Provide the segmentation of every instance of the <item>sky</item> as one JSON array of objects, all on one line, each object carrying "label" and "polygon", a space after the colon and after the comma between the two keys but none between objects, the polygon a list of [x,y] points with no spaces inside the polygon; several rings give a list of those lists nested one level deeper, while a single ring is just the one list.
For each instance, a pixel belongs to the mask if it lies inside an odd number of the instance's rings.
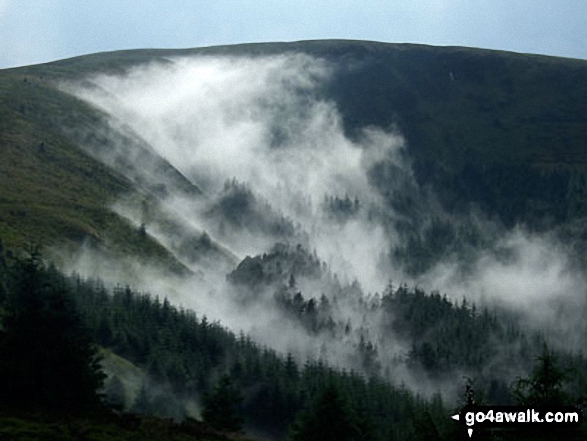
[{"label": "sky", "polygon": [[583,24],[587,13],[587,0],[388,0],[355,1],[347,0],[308,0],[286,1],[256,0],[83,0],[0,0],[0,68],[33,64],[97,52],[139,48],[183,48],[254,42],[290,41],[333,38],[377,41],[397,43],[419,43],[444,46],[468,46],[587,59],[587,27]]}]

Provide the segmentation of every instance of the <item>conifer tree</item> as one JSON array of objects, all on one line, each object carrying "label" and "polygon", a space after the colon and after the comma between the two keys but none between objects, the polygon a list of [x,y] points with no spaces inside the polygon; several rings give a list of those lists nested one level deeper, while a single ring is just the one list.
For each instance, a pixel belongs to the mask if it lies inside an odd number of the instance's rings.
[{"label": "conifer tree", "polygon": [[347,402],[343,399],[335,385],[331,384],[324,389],[318,395],[314,402],[309,409],[302,410],[298,415],[290,430],[290,437],[291,441],[352,441],[361,439],[355,416],[352,412]]},{"label": "conifer tree", "polygon": [[572,404],[570,395],[565,391],[564,387],[568,380],[568,374],[564,369],[559,366],[555,356],[548,348],[545,344],[541,355],[537,357],[537,363],[532,373],[528,378],[518,379],[514,392],[518,404],[526,406],[563,405]]},{"label": "conifer tree", "polygon": [[241,405],[243,398],[241,394],[235,386],[229,376],[224,375],[216,386],[212,394],[204,396],[204,406],[203,415],[204,421],[216,429],[231,432],[239,432],[242,428],[243,420],[241,416]]},{"label": "conifer tree", "polygon": [[105,377],[100,367],[98,354],[76,311],[68,288],[55,277],[55,270],[46,270],[42,265],[38,253],[32,252],[30,257],[23,261],[17,261],[11,269],[6,315],[0,335],[0,404],[5,407],[32,408],[56,411],[70,411],[75,412],[95,410],[101,406],[101,398],[97,391],[101,389]]}]

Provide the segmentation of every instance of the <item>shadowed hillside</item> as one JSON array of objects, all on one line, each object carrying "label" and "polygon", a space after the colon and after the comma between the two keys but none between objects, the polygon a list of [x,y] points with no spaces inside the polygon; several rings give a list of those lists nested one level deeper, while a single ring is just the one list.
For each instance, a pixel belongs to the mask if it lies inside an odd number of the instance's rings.
[{"label": "shadowed hillside", "polygon": [[[365,126],[398,127],[407,139],[408,150],[419,185],[432,187],[445,207],[465,211],[471,203],[510,226],[519,220],[540,227],[581,218],[587,211],[584,144],[587,137],[587,65],[585,61],[463,48],[449,48],[335,40],[288,43],[253,44],[182,50],[138,50],[96,54],[0,72],[0,107],[3,211],[0,228],[8,244],[21,247],[27,241],[53,242],[61,238],[78,243],[88,237],[102,241],[107,234],[127,251],[144,249],[144,245],[130,243],[129,226],[103,208],[122,194],[138,190],[125,178],[88,157],[87,147],[95,148],[102,141],[87,138],[87,130],[96,133],[96,127],[105,127],[101,114],[54,87],[57,81],[77,79],[96,73],[121,73],[133,65],[156,62],[166,64],[169,57],[195,55],[265,56],[298,51],[326,60],[334,66],[334,77],[322,86],[319,94],[337,103],[347,134],[359,136],[357,130]],[[163,255],[153,242],[148,253]],[[184,179],[178,173],[172,180]]]}]

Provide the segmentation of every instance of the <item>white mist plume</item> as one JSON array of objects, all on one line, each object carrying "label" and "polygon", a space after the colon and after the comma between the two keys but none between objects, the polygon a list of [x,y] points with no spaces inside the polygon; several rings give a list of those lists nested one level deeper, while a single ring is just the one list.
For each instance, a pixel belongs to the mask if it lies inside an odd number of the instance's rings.
[{"label": "white mist plume", "polygon": [[587,308],[587,281],[582,273],[570,263],[568,252],[551,234],[531,234],[521,228],[516,228],[503,236],[496,244],[496,252],[481,251],[474,264],[473,270],[464,274],[456,262],[447,262],[439,264],[425,275],[420,281],[428,289],[433,289],[448,293],[456,302],[464,298],[482,305],[495,306],[516,312],[522,319],[522,324],[529,329],[538,330],[553,343],[565,350],[579,350],[584,347],[585,326],[583,318],[584,312]]},{"label": "white mist plume", "polygon": [[[405,142],[397,133],[367,127],[357,141],[344,135],[341,116],[334,103],[318,98],[321,84],[329,79],[333,69],[329,62],[298,54],[270,57],[198,57],[171,60],[167,63],[136,67],[123,76],[100,75],[86,80],[83,86],[67,84],[66,89],[110,115],[112,128],[139,135],[155,151],[202,188],[211,199],[221,190],[225,180],[234,178],[245,183],[275,209],[293,219],[309,236],[309,243],[334,271],[356,279],[367,292],[381,291],[388,280],[416,282],[402,273],[380,272],[380,256],[386,256],[396,240],[388,225],[383,227],[360,215],[343,224],[328,220],[320,208],[325,194],[359,199],[364,206],[381,204],[380,193],[371,186],[367,173],[372,166],[383,160],[394,163],[410,178],[412,173],[401,154]],[[498,245],[509,251],[509,258],[499,258],[493,253],[481,253],[473,258],[473,271],[464,276],[458,264],[442,262],[417,281],[426,288],[448,293],[456,300],[465,297],[482,304],[498,303],[525,314],[532,323],[557,328],[556,319],[562,314],[576,324],[576,312],[555,305],[581,305],[583,279],[568,272],[565,253],[545,238],[533,237],[518,230],[506,235]],[[226,295],[224,286],[226,270],[223,266],[218,273],[208,272],[206,281],[179,280],[142,274],[136,288],[164,293],[177,302],[220,321],[231,329],[248,331],[262,344],[303,356],[322,354],[323,341],[313,339],[301,326],[283,322],[269,303],[261,303],[246,310],[235,306]],[[171,194],[162,201],[163,209],[193,230],[215,231],[214,221],[203,217],[208,202]],[[262,233],[245,231],[236,233],[225,245],[241,257],[262,253],[272,244]],[[386,360],[393,360],[409,351],[404,341],[386,343]],[[330,361],[346,357],[344,342],[328,342],[330,353],[324,357]],[[120,201],[114,209],[139,224],[140,213]],[[165,232],[154,229],[150,232],[167,246]],[[417,387],[416,381],[400,368],[405,383]],[[561,335],[572,334],[570,327],[566,327]],[[353,317],[356,323],[363,323],[363,317]],[[150,180],[149,170],[145,169],[145,178]],[[431,203],[431,212],[440,208]]]},{"label": "white mist plume", "polygon": [[[326,62],[300,54],[252,59],[204,57],[172,60],[169,64],[157,64],[133,69],[125,76],[99,76],[89,80],[93,87],[67,89],[111,115],[113,126],[123,130],[130,128],[171,164],[210,193],[218,191],[225,180],[233,178],[246,183],[280,212],[292,218],[307,230],[316,232],[313,243],[325,261],[345,263],[336,268],[360,279],[364,286],[375,290],[382,282],[375,275],[377,258],[391,246],[381,231],[361,221],[336,234],[318,218],[318,208],[325,194],[348,195],[368,202],[377,197],[367,179],[366,170],[375,161],[394,155],[404,144],[400,136],[372,128],[365,131],[361,142],[353,142],[344,135],[340,116],[334,104],[314,97],[315,91],[329,75],[331,68]],[[259,237],[228,245],[243,255],[263,252],[267,244]],[[294,197],[301,197],[309,203],[313,217],[300,216],[291,202]],[[188,201],[167,200],[177,210],[193,217],[195,208]]]}]

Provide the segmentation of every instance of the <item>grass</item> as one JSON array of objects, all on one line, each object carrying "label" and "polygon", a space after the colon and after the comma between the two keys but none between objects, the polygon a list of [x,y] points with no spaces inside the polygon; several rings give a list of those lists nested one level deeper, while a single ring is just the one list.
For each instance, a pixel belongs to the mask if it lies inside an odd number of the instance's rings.
[{"label": "grass", "polygon": [[21,250],[34,243],[49,248],[63,246],[77,246],[85,242],[104,245],[118,255],[132,255],[174,271],[186,271],[167,250],[150,237],[141,238],[135,227],[108,208],[121,197],[140,196],[138,191],[130,181],[90,156],[66,135],[62,127],[83,127],[98,123],[100,115],[74,98],[59,91],[48,83],[29,79],[25,82],[22,76],[0,71],[0,237],[8,249]]},{"label": "grass", "polygon": [[[421,183],[442,186],[450,193],[450,184],[469,165],[524,163],[545,171],[574,168],[587,169],[587,61],[461,48],[436,48],[428,46],[333,40],[289,43],[254,44],[180,50],[139,50],[94,54],[40,65],[0,71],[0,236],[8,248],[22,249],[31,242],[51,247],[60,244],[78,245],[84,242],[103,244],[119,255],[130,255],[157,262],[170,269],[181,270],[182,266],[168,251],[151,238],[140,240],[133,225],[110,210],[110,205],[121,197],[141,199],[145,191],[114,170],[102,164],[84,151],[70,131],[89,132],[103,123],[103,115],[55,87],[58,81],[76,79],[95,73],[121,73],[133,65],[151,62],[164,62],[169,57],[192,54],[261,56],[290,52],[303,52],[329,60],[338,66],[332,83],[325,85],[320,93],[327,99],[335,100],[342,113],[346,131],[351,135],[366,125],[392,126],[396,123],[405,135],[416,174]],[[434,176],[428,170],[432,165]]]}]

